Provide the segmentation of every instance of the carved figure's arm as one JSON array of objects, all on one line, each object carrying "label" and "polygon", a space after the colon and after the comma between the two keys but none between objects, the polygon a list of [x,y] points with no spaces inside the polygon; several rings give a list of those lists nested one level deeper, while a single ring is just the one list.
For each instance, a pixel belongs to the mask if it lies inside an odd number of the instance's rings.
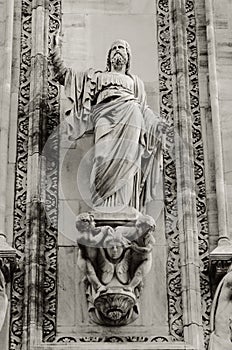
[{"label": "carved figure's arm", "polygon": [[155,240],[152,234],[152,232],[148,232],[143,239],[143,245],[141,245],[141,242],[132,241],[131,247],[133,250],[134,251],[141,254],[147,254],[151,252],[155,243]]},{"label": "carved figure's arm", "polygon": [[94,267],[90,261],[91,260],[86,259],[87,275],[87,277],[89,281],[95,290],[96,291],[102,291],[107,289],[102,285],[102,284],[96,274],[95,268]]}]

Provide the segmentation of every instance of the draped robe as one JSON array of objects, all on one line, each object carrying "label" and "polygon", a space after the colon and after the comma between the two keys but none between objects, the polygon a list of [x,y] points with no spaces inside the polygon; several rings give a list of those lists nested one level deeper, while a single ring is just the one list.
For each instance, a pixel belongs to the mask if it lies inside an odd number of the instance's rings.
[{"label": "draped robe", "polygon": [[143,82],[136,76],[130,75],[123,77],[122,73],[117,75],[110,72],[103,72],[90,69],[83,73],[79,74],[70,69],[65,68],[56,56],[54,60],[58,71],[57,78],[64,86],[69,105],[65,113],[67,118],[70,138],[75,139],[81,138],[87,131],[94,130],[95,152],[90,182],[93,206],[131,206],[139,210],[149,201],[155,197],[155,188],[157,183],[160,166],[161,146],[162,136],[158,126],[160,121],[158,116],[154,114],[148,106],[146,100],[146,95]]}]

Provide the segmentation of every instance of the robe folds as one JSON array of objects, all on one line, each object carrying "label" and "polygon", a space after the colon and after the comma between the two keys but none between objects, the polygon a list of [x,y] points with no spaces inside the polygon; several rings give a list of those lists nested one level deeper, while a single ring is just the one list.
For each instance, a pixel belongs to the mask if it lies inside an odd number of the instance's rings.
[{"label": "robe folds", "polygon": [[[162,144],[162,133],[159,127],[160,120],[147,105],[145,89],[142,81],[136,76],[130,74],[133,89],[128,88],[128,79],[124,85],[122,75],[118,75],[91,69],[81,74],[76,73],[71,69],[66,69],[63,73],[63,84],[65,88],[65,92],[69,105],[65,113],[67,118],[70,139],[80,139],[86,132],[93,131],[95,148],[93,166],[90,180],[93,206],[132,206],[139,210],[149,201],[155,198],[155,188],[158,181]],[[102,91],[107,93],[111,96],[99,101],[99,97]]]}]

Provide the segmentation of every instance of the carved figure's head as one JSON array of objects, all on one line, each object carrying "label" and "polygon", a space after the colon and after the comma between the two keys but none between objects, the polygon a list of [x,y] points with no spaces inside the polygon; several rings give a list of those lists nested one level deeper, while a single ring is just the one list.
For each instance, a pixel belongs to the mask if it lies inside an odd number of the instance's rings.
[{"label": "carved figure's head", "polygon": [[108,256],[112,261],[116,261],[122,257],[124,251],[130,246],[131,242],[126,238],[119,232],[116,230],[115,229],[113,235],[110,236],[108,235],[105,247],[106,247],[106,251]]},{"label": "carved figure's head", "polygon": [[136,228],[138,229],[139,233],[139,235],[143,235],[144,234],[148,231],[150,230],[154,230],[156,225],[155,222],[155,221],[151,216],[147,215],[140,215],[136,222]]},{"label": "carved figure's head", "polygon": [[124,250],[123,246],[117,245],[116,245],[106,248],[107,253],[110,258],[114,261],[118,260],[122,255]]},{"label": "carved figure's head", "polygon": [[79,214],[76,219],[76,226],[77,230],[81,232],[90,230],[95,227],[95,225],[94,216],[89,213],[81,213],[83,214]]},{"label": "carved figure's head", "polygon": [[124,40],[119,39],[113,42],[109,51],[108,50],[107,62],[106,71],[111,71],[113,65],[116,69],[116,67],[125,65],[125,73],[128,74],[129,72],[130,65],[131,59],[131,52],[130,45]]}]

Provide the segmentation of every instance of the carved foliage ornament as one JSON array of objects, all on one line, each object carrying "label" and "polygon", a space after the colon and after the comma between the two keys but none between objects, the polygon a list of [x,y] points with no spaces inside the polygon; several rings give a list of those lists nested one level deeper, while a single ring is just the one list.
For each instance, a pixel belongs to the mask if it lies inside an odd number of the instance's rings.
[{"label": "carved foliage ornament", "polygon": [[73,343],[83,343],[94,342],[94,343],[103,342],[118,343],[125,342],[123,343],[130,342],[140,342],[144,343],[149,342],[157,342],[155,343],[162,342],[168,342],[170,341],[169,337],[161,336],[144,337],[134,336],[113,336],[109,337],[82,337],[77,339],[73,337],[62,337],[57,340],[58,343],[62,343],[66,344]]}]

